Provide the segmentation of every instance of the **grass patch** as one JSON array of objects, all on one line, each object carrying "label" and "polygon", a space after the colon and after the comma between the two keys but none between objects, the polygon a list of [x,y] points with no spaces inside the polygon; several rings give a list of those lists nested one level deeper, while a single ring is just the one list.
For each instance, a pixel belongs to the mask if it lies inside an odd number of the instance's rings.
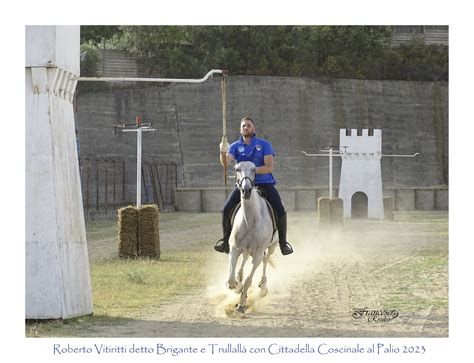
[{"label": "grass patch", "polygon": [[58,320],[31,322],[27,323],[25,332],[27,337],[50,336],[68,336],[69,330],[81,323],[87,331],[87,325],[102,324],[119,324],[128,319],[149,319],[158,314],[160,305],[172,302],[173,298],[204,286],[206,268],[205,260],[209,256],[209,251],[173,251],[172,253],[166,254],[159,260],[145,259],[117,259],[103,260],[91,264],[91,277],[94,311],[94,315],[64,320]]},{"label": "grass patch", "polygon": [[145,284],[145,275],[144,271],[130,271],[128,272],[124,272],[124,273],[132,284]]},{"label": "grass patch", "polygon": [[91,275],[93,291],[94,310],[96,314],[131,318],[150,317],[160,304],[167,302],[175,296],[186,293],[191,289],[203,287],[205,274],[205,260],[209,253],[194,251],[177,251],[164,255],[160,260],[142,259],[114,260],[102,261],[91,265]]},{"label": "grass patch", "polygon": [[[221,224],[220,221],[220,213],[193,213],[177,212],[175,213],[161,213],[159,225],[160,231],[160,235],[170,233],[175,233],[178,231],[193,230],[207,228],[210,226],[217,225],[220,233]],[[86,221],[86,230],[87,240],[90,242],[105,240],[117,240],[118,232],[118,224],[117,220],[111,220],[102,219],[96,220]]]},{"label": "grass patch", "polygon": [[425,255],[422,254],[404,258],[396,263],[391,263],[390,260],[383,261],[379,264],[374,265],[372,271],[373,275],[380,276],[381,280],[375,281],[380,291],[384,291],[380,296],[383,301],[383,305],[396,309],[400,309],[400,312],[409,313],[413,313],[431,308],[446,311],[448,310],[448,258],[447,254],[434,255]]}]

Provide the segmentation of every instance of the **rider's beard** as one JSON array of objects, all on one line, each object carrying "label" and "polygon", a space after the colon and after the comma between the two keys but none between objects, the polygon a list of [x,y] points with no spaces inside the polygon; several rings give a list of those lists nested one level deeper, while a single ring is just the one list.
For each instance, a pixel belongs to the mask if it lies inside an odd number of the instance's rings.
[{"label": "rider's beard", "polygon": [[252,131],[248,130],[243,130],[242,134],[243,134],[244,137],[251,137],[252,133]]}]

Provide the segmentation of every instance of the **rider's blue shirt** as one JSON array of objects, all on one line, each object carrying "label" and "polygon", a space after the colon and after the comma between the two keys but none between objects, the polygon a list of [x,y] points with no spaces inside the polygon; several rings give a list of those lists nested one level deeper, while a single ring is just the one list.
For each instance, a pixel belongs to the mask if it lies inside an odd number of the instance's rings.
[{"label": "rider's blue shirt", "polygon": [[[231,144],[228,152],[232,155],[237,162],[246,161],[251,161],[258,167],[264,165],[264,155],[270,155],[274,156],[274,152],[271,143],[263,139],[257,138],[254,134],[249,145],[245,144],[242,135],[239,140],[238,140]],[[267,173],[265,174],[256,174],[255,180],[255,184],[276,184],[277,182],[271,173]]]}]

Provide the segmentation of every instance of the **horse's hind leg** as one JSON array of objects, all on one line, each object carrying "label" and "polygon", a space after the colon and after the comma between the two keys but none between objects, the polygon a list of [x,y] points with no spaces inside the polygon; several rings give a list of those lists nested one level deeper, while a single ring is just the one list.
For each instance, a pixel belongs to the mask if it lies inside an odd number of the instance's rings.
[{"label": "horse's hind leg", "polygon": [[267,284],[267,280],[266,271],[267,265],[269,258],[270,257],[268,253],[266,253],[263,259],[263,270],[261,279],[259,285],[260,290],[259,295],[262,298],[266,296],[268,292]]},{"label": "horse's hind leg", "polygon": [[235,290],[235,292],[239,294],[242,292],[243,288],[243,273],[244,267],[249,257],[249,255],[248,254],[244,254],[240,269],[239,270],[237,274],[237,286]]},{"label": "horse's hind leg", "polygon": [[266,252],[263,259],[263,270],[261,279],[259,285],[260,291],[259,296],[262,298],[266,296],[268,292],[266,270],[268,262],[272,253],[274,252],[276,244],[274,244],[269,247]]}]

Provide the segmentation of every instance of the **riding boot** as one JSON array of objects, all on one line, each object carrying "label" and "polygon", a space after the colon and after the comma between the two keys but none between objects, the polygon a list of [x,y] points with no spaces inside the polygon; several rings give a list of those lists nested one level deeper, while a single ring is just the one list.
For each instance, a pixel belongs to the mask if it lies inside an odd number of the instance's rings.
[{"label": "riding boot", "polygon": [[287,227],[287,216],[286,211],[283,215],[278,218],[278,227],[279,243],[282,255],[287,255],[293,253],[293,250],[291,246],[287,241],[286,239]]},{"label": "riding boot", "polygon": [[229,218],[227,216],[223,215],[222,228],[223,226],[223,238],[218,241],[214,247],[215,250],[219,252],[228,254],[229,252],[229,240],[232,228]]}]

